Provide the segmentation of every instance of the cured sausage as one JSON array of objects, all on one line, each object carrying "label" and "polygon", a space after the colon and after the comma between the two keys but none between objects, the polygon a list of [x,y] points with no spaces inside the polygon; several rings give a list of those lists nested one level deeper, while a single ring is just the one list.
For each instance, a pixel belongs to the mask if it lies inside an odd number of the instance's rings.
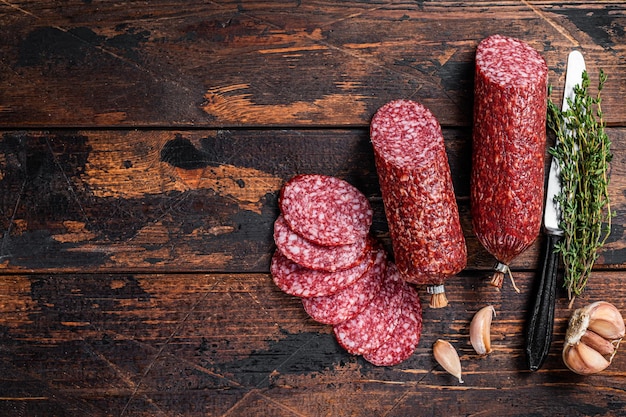
[{"label": "cured sausage", "polygon": [[411,356],[419,343],[421,337],[422,327],[422,311],[419,297],[417,291],[411,286],[407,284],[403,288],[403,299],[401,307],[401,312],[399,321],[391,337],[382,345],[374,351],[364,354],[363,358],[369,362],[377,366],[392,366],[401,363]]},{"label": "cured sausage", "polygon": [[443,307],[447,305],[443,284],[445,279],[458,273],[466,266],[467,252],[464,235],[462,229],[443,137],[440,125],[432,113],[421,104],[408,100],[396,100],[383,105],[372,118],[370,133],[384,206],[389,228],[395,262],[402,277],[409,282],[429,285],[428,290],[432,295],[430,305],[434,307]]},{"label": "cured sausage", "polygon": [[[316,321],[333,326],[333,332],[339,344],[351,354],[367,355],[372,364],[398,364],[413,353],[421,331],[421,309],[417,295],[409,291],[409,284],[402,279],[394,263],[389,261],[387,252],[369,231],[373,213],[365,196],[345,181],[320,175],[300,175],[287,182],[281,191],[279,202],[281,212],[274,223],[273,235],[276,247],[270,266],[273,281],[284,292],[299,297],[306,312]],[[403,328],[394,331],[399,324]]]},{"label": "cured sausage", "polygon": [[473,228],[479,241],[498,261],[491,284],[501,288],[504,273],[510,273],[509,263],[533,243],[540,231],[544,194],[544,162],[546,145],[547,83],[548,68],[542,56],[532,47],[520,40],[499,35],[493,35],[480,42],[476,50],[474,97],[472,162],[470,203]]},{"label": "cured sausage", "polygon": [[385,343],[391,336],[399,320],[399,313],[403,295],[402,286],[407,285],[401,278],[394,263],[388,262],[385,272],[381,289],[366,308],[352,318],[333,327],[334,334],[339,344],[351,354],[360,355],[373,351]]},{"label": "cured sausage", "polygon": [[319,245],[329,246],[353,244],[364,239],[369,232],[372,222],[373,212],[367,199],[359,190],[347,182],[335,177],[316,174],[296,175],[282,187],[279,199],[279,206],[285,221],[292,230],[304,238]]},{"label": "cured sausage", "polygon": [[340,246],[321,246],[307,240],[290,229],[282,216],[279,216],[274,224],[274,240],[278,249],[286,257],[298,264],[309,269],[332,272],[344,269],[352,268],[362,261],[368,252],[368,248],[372,243],[370,239],[366,238],[359,240],[354,243]]},{"label": "cured sausage", "polygon": [[[305,298],[302,299],[302,303],[305,310],[311,318],[321,323],[333,325],[341,323],[350,319],[363,310],[371,301],[381,289],[387,261],[387,258],[385,250],[381,248],[375,253],[375,260],[360,278],[351,285],[331,295]],[[339,275],[342,271],[334,273]]]},{"label": "cured sausage", "polygon": [[322,271],[306,268],[290,260],[278,250],[273,255],[270,267],[270,271],[275,284],[284,292],[291,295],[299,297],[322,297],[332,295],[349,286],[361,278],[366,271],[370,268],[377,256],[376,251],[372,250],[371,255],[365,258],[358,264],[351,268],[333,272]]}]

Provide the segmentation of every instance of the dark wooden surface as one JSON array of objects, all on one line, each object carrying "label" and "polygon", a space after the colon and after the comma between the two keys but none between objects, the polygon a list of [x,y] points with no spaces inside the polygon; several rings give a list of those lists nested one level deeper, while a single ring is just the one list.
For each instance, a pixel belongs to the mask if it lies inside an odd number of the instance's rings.
[{"label": "dark wooden surface", "polygon": [[[547,62],[556,100],[562,92],[566,54],[574,47],[583,51],[593,81],[602,67],[609,76],[603,102],[614,152],[610,190],[615,217],[610,240],[601,254],[587,291],[574,307],[602,299],[626,312],[625,270],[626,178],[626,7],[622,1],[583,2],[529,1],[212,1],[7,1],[0,1],[0,391],[0,414],[20,416],[397,416],[430,415],[567,416],[617,416],[626,413],[626,355],[619,352],[613,364],[601,374],[583,378],[568,371],[559,357],[569,314],[565,292],[559,289],[554,342],[545,366],[538,372],[527,371],[523,347],[526,316],[536,277],[541,238],[512,264],[520,295],[506,281],[500,293],[486,284],[494,261],[473,236],[469,214],[469,189],[473,52],[480,39],[495,33],[521,38],[539,50]],[[269,274],[277,193],[284,181],[299,173],[322,173],[346,179],[367,194],[375,210],[373,234],[390,245],[368,135],[369,119],[379,106],[394,98],[412,98],[428,106],[442,123],[468,247],[468,267],[446,284],[450,305],[442,310],[424,310],[424,334],[415,355],[399,366],[378,368],[344,352],[333,339],[331,328],[309,320],[298,300],[277,290]],[[490,303],[498,311],[492,327],[494,353],[478,359],[469,344],[468,325],[475,311]],[[452,341],[462,357],[465,384],[459,384],[433,361],[431,346],[438,337]]]}]

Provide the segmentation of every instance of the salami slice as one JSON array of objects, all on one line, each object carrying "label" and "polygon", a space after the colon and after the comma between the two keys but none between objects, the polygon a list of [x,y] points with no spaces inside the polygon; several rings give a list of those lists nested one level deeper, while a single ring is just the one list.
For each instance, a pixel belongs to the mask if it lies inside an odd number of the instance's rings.
[{"label": "salami slice", "polygon": [[431,307],[441,307],[448,305],[442,288],[445,279],[460,272],[466,266],[467,250],[462,229],[443,137],[440,125],[432,113],[421,104],[408,100],[395,100],[384,105],[376,113],[371,122],[370,133],[385,212],[388,222],[395,262],[403,278],[411,283],[432,285]]},{"label": "salami slice", "polygon": [[282,188],[279,201],[280,210],[286,222],[293,231],[309,241],[324,246],[329,246],[355,244],[365,238],[372,223],[373,212],[367,199],[359,190],[347,182],[335,177],[313,174],[296,176],[287,182]]},{"label": "salami slice", "polygon": [[352,268],[333,272],[315,270],[303,267],[287,258],[278,249],[274,254],[272,258],[270,269],[271,274],[276,285],[284,292],[291,295],[301,297],[321,297],[330,296],[347,287],[352,285],[355,281],[359,280],[370,267],[377,257],[377,252],[373,250],[370,251],[370,256],[366,256],[362,261]]},{"label": "salami slice", "polygon": [[522,41],[498,35],[485,38],[479,45],[476,52],[472,163],[470,204],[473,228],[480,242],[500,263],[497,267],[501,271],[494,273],[493,285],[501,287],[503,272],[508,270],[508,263],[530,246],[540,232],[544,195],[544,162],[546,146],[547,84],[548,69],[544,60],[536,50]]},{"label": "salami slice", "polygon": [[371,240],[366,236],[352,244],[337,246],[321,246],[307,240],[289,228],[282,215],[277,218],[274,224],[274,239],[277,247],[283,255],[292,261],[306,268],[323,271],[333,272],[354,267],[361,262],[368,253],[368,249],[371,244]]},{"label": "salami slice", "polygon": [[399,364],[407,359],[413,354],[419,343],[422,330],[422,310],[418,294],[414,287],[407,284],[403,286],[403,297],[399,322],[390,338],[381,346],[375,350],[364,354],[363,358],[369,362],[377,366],[391,366]]},{"label": "salami slice", "polygon": [[381,290],[387,259],[386,252],[381,248],[375,252],[375,260],[363,275],[353,284],[343,289],[332,295],[319,297],[303,298],[302,303],[305,310],[313,319],[321,323],[335,325],[350,319],[363,310]]},{"label": "salami slice", "polygon": [[348,352],[356,355],[363,354],[373,351],[385,343],[391,336],[399,320],[399,316],[402,299],[402,286],[406,285],[399,275],[396,265],[388,261],[381,289],[368,306],[354,317],[333,327],[334,334],[339,344]]}]

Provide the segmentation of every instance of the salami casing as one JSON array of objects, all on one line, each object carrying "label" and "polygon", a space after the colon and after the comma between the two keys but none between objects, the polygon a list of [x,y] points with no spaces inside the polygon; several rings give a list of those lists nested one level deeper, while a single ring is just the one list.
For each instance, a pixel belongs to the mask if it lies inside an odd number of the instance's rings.
[{"label": "salami casing", "polygon": [[384,206],[390,233],[395,262],[403,278],[409,282],[430,285],[429,291],[432,295],[430,306],[442,307],[448,304],[442,288],[444,281],[462,270],[466,266],[467,252],[442,133],[439,123],[431,112],[421,104],[408,100],[396,100],[386,104],[377,111],[371,122],[370,133]]},{"label": "salami casing", "polygon": [[544,60],[536,50],[522,41],[494,34],[480,42],[476,51],[471,186],[471,214],[473,227],[479,241],[498,261],[492,284],[501,288],[504,273],[509,271],[508,264],[536,240],[540,230],[544,195],[544,162],[546,146],[547,80],[548,69]]}]

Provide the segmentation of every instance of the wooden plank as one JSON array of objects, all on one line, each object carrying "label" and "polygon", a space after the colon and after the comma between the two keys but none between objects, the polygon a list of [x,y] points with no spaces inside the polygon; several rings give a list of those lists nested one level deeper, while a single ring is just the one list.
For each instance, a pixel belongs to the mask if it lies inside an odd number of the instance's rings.
[{"label": "wooden plank", "polygon": [[[272,227],[278,214],[277,195],[284,181],[299,173],[321,173],[346,179],[365,193],[376,211],[372,233],[389,246],[387,226],[367,130],[279,130],[107,131],[5,132],[0,147],[0,220],[1,226],[0,257],[4,272],[35,271],[47,272],[124,271],[194,271],[267,272],[273,248]],[[445,129],[447,147],[468,248],[468,269],[490,269],[495,261],[480,245],[473,235],[469,210],[470,136],[466,129]],[[624,267],[624,230],[626,203],[623,193],[626,166],[623,158],[626,129],[610,129],[615,156],[612,166],[611,198],[615,214],[612,235],[598,262],[599,267]],[[519,269],[536,268],[540,240],[512,265]]]},{"label": "wooden plank", "polygon": [[19,1],[2,5],[0,43],[0,127],[174,126],[234,127],[239,126],[366,126],[375,110],[390,99],[411,98],[426,104],[446,126],[468,126],[471,120],[473,56],[478,41],[495,32],[524,39],[541,52],[550,67],[550,80],[560,94],[566,55],[574,46],[584,51],[593,80],[600,68],[605,69],[611,78],[604,93],[607,119],[613,125],[625,125],[626,109],[622,104],[626,69],[623,65],[626,15],[621,1],[595,3],[543,1],[457,2],[307,2],[261,1],[241,2],[127,2],[123,8],[109,2],[95,1],[85,2]]},{"label": "wooden plank", "polygon": [[[90,269],[198,270],[267,270],[272,243],[272,224],[277,215],[276,196],[283,181],[298,172],[326,172],[354,180],[359,186],[372,177],[372,156],[361,132],[338,133],[330,131],[290,132],[191,131],[187,132],[153,131],[106,132],[6,133],[0,146],[4,149],[2,186],[3,260],[9,271],[13,265],[31,270]],[[378,185],[367,184],[369,195]]]},{"label": "wooden plank", "polygon": [[[626,312],[624,285],[626,204],[625,181],[626,108],[623,104],[626,9],[622,1],[392,1],[192,1],[171,0],[111,2],[99,0],[18,0],[0,2],[0,349],[0,415],[57,416],[331,416],[482,415],[518,416],[531,414],[560,416],[621,415],[626,407],[623,385],[626,361],[619,351],[609,370],[584,378],[569,372],[559,358],[568,318],[572,312],[559,281],[554,342],[542,370],[527,372],[523,333],[536,279],[541,238],[512,264],[519,294],[507,282],[499,292],[487,284],[494,260],[481,246],[472,232],[469,206],[473,53],[479,40],[496,32],[525,39],[547,59],[556,100],[561,99],[566,52],[575,47],[584,52],[593,81],[602,67],[609,75],[603,103],[615,155],[611,166],[612,234],[585,291],[573,307],[604,299]],[[309,319],[298,299],[282,293],[271,280],[269,264],[278,191],[285,180],[298,173],[322,173],[346,179],[364,192],[374,207],[373,233],[391,250],[368,134],[368,121],[379,106],[395,98],[411,98],[429,105],[442,124],[469,255],[467,268],[445,283],[450,305],[444,309],[424,309],[424,332],[416,353],[400,366],[379,368],[345,352],[334,339],[331,328]],[[480,359],[469,345],[468,325],[475,311],[490,303],[497,311],[492,327],[493,353]],[[462,357],[465,384],[460,384],[433,361],[431,346],[440,337],[453,343]],[[418,286],[424,304],[429,296]]]},{"label": "wooden plank", "polygon": [[[427,410],[436,416],[451,410],[460,415],[479,413],[488,403],[501,416],[520,415],[523,403],[538,412],[554,415],[618,415],[626,400],[622,389],[626,360],[620,351],[611,366],[601,374],[582,378],[566,370],[559,356],[570,312],[564,291],[559,290],[556,310],[555,339],[544,367],[538,373],[527,372],[523,350],[525,320],[535,274],[521,272],[517,276],[520,294],[507,287],[499,293],[474,274],[462,273],[447,284],[450,306],[444,309],[424,309],[424,331],[416,353],[400,366],[379,368],[348,354],[335,342],[329,327],[309,320],[298,300],[279,291],[267,274],[141,274],[13,275],[0,279],[0,393],[0,410],[6,413],[22,410],[24,415],[85,415],[246,415],[258,406],[267,406],[279,416],[352,415],[406,415],[407,410]],[[623,312],[626,307],[626,294],[620,272],[597,272],[584,297],[576,301],[575,307],[600,299],[612,302]],[[493,354],[479,359],[469,344],[468,326],[475,311],[491,303],[498,311],[492,325]],[[461,356],[465,384],[460,384],[433,361],[431,346],[440,337],[452,342]]]}]

